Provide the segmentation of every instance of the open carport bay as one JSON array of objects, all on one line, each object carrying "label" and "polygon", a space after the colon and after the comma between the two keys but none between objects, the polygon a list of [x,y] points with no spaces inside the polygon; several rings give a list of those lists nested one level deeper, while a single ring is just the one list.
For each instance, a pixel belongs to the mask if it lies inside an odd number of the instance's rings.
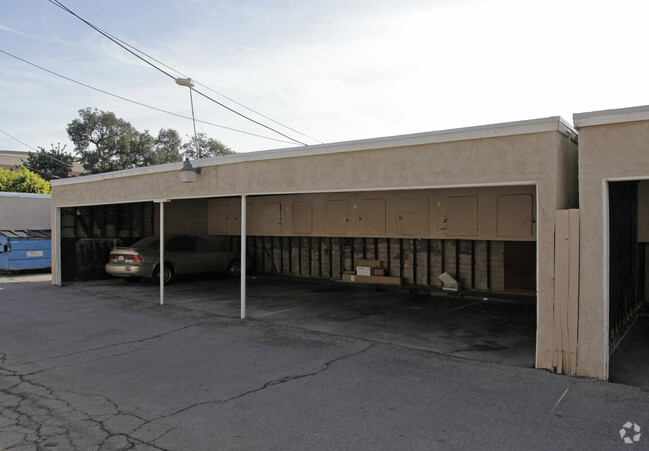
[{"label": "open carport bay", "polygon": [[[253,277],[248,279],[247,319],[241,321],[258,321],[386,343],[484,361],[501,363],[514,366],[533,367],[535,355],[536,305],[533,300],[487,300],[476,298],[449,297],[401,289],[337,282],[302,280],[278,277]],[[239,281],[226,278],[208,279],[181,279],[166,287],[165,305],[238,319],[240,304]],[[76,289],[89,290],[96,296],[118,297],[136,304],[155,305],[159,300],[157,287],[149,283],[129,283],[119,280],[106,280],[75,284]]]}]

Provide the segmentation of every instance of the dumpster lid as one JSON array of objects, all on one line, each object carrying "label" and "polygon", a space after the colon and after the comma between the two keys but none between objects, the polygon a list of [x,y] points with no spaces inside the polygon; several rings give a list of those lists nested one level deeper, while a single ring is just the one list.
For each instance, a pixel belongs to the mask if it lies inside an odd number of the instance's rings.
[{"label": "dumpster lid", "polygon": [[9,238],[16,238],[39,239],[51,239],[51,230],[47,229],[31,229],[29,230],[0,230],[0,235]]}]

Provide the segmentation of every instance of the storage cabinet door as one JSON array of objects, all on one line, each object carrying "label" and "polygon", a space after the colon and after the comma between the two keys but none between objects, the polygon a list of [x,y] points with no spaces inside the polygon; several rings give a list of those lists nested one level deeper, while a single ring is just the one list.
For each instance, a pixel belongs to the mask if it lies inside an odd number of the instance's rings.
[{"label": "storage cabinet door", "polygon": [[449,196],[444,199],[442,207],[443,211],[440,220],[441,223],[440,228],[445,236],[453,237],[468,236],[478,236],[478,196]]}]

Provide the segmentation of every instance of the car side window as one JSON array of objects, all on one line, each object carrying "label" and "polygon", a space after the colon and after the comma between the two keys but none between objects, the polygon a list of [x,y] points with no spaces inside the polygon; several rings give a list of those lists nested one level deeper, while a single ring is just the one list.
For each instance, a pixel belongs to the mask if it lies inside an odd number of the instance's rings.
[{"label": "car side window", "polygon": [[172,239],[168,242],[166,247],[169,252],[191,252],[196,251],[195,238],[187,236],[180,236]]},{"label": "car side window", "polygon": [[201,238],[197,238],[196,241],[196,251],[199,252],[216,252],[219,250],[215,243],[212,243],[207,240]]}]

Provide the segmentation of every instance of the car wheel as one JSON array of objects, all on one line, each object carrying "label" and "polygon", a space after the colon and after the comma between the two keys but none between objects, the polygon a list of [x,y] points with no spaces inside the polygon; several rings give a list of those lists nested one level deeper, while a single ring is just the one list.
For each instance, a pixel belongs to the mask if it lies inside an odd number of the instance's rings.
[{"label": "car wheel", "polygon": [[[174,269],[171,265],[166,263],[164,266],[164,285],[170,284],[174,277]],[[160,267],[159,265],[155,267],[152,279],[155,285],[160,283]]]},{"label": "car wheel", "polygon": [[227,274],[231,277],[240,277],[241,273],[241,265],[239,260],[237,259],[233,259],[229,264],[227,270]]}]

